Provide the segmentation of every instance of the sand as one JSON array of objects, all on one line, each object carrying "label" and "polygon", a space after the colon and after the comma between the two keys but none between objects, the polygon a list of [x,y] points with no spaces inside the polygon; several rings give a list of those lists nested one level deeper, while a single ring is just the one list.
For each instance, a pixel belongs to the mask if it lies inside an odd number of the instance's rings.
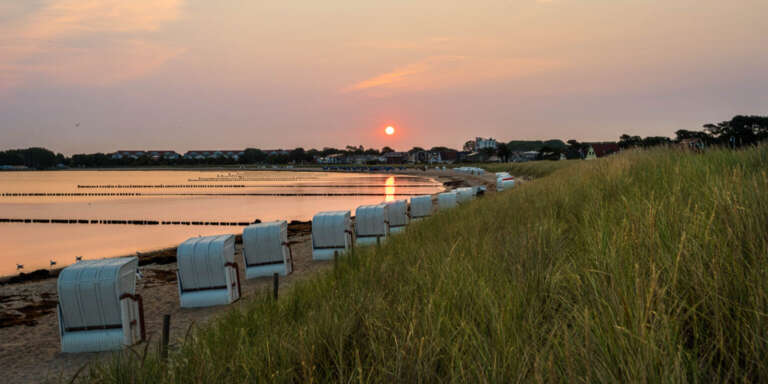
[{"label": "sand", "polygon": [[[7,383],[20,383],[68,380],[81,368],[91,362],[109,358],[115,352],[68,354],[61,353],[56,307],[57,299],[55,277],[40,280],[0,286],[0,314],[6,323],[0,330],[0,364]],[[189,330],[232,307],[245,305],[256,292],[264,292],[272,289],[272,277],[247,280],[241,266],[240,273],[243,299],[229,306],[187,309],[180,308],[175,271],[176,262],[167,263],[169,254],[175,255],[174,248],[142,256],[160,262],[140,266],[144,278],[137,281],[137,292],[143,296],[147,338],[154,345],[161,337],[162,318],[164,314],[171,314],[171,343],[181,341]],[[280,292],[286,292],[295,282],[332,267],[332,262],[319,262],[311,260],[311,226],[306,223],[291,223],[289,240],[299,242],[293,247],[294,271],[290,276],[280,278]],[[472,176],[453,172],[412,170],[397,173],[433,177],[450,187],[485,185],[490,193],[496,190],[494,175]],[[235,260],[242,261],[241,245],[237,244]]]}]

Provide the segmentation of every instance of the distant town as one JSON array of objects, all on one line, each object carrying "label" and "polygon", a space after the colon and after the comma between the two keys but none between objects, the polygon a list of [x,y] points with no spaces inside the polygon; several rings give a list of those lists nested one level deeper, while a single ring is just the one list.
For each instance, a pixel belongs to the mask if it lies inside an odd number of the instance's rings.
[{"label": "distant town", "polygon": [[735,148],[756,143],[768,137],[768,116],[735,116],[731,120],[713,124],[705,124],[702,131],[678,130],[674,139],[662,136],[641,137],[624,134],[616,142],[580,142],[576,140],[563,141],[559,139],[542,141],[536,140],[500,142],[493,138],[476,137],[466,141],[460,149],[441,147],[424,148],[414,147],[406,151],[399,151],[386,146],[380,149],[349,145],[342,149],[325,147],[321,150],[300,148],[288,149],[259,149],[255,148],[190,150],[182,154],[172,150],[143,149],[135,150],[120,150],[110,153],[77,154],[67,157],[44,148],[14,149],[0,152],[0,170],[112,167],[197,165],[265,164],[276,165],[288,164],[297,165],[319,164],[326,165],[342,164],[365,165],[388,164],[438,164],[539,161],[544,160],[554,161],[579,159],[589,160],[611,155],[623,149],[639,147],[646,148],[661,145],[675,145],[686,149],[699,151],[711,145],[729,146]]}]

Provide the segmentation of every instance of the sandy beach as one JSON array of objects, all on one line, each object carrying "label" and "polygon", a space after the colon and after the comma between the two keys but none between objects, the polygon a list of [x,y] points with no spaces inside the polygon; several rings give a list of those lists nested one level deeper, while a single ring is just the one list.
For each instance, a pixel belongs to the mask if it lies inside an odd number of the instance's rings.
[{"label": "sandy beach", "polygon": [[[84,365],[111,356],[113,352],[70,354],[61,354],[56,311],[57,298],[56,289],[56,278],[0,285],[0,361],[7,383],[17,383],[68,380]],[[240,270],[243,299],[230,306],[189,309],[180,309],[176,277],[175,248],[140,255],[143,278],[137,281],[137,291],[144,299],[147,339],[154,344],[160,339],[163,314],[171,314],[171,345],[181,339],[196,326],[205,323],[213,316],[234,307],[245,305],[258,292],[265,292],[272,289],[272,278],[246,280],[242,265]],[[311,261],[311,222],[292,222],[289,226],[289,240],[298,242],[293,247],[294,271],[290,276],[280,278],[280,293],[288,291],[296,282],[332,267],[332,262]],[[440,181],[450,189],[462,186],[486,185],[488,192],[495,192],[495,180],[493,174],[474,176],[450,172],[411,169],[397,174],[418,175],[432,177]],[[235,260],[242,261],[241,244],[237,244]]]}]

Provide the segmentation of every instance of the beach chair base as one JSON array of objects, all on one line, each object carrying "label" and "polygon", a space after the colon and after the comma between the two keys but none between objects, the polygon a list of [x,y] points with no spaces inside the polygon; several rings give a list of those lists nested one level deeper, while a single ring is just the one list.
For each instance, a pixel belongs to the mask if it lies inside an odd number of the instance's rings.
[{"label": "beach chair base", "polygon": [[287,264],[283,263],[277,263],[274,264],[246,267],[246,279],[250,279],[262,277],[270,277],[277,273],[282,276],[287,276],[289,273],[289,269]]},{"label": "beach chair base", "polygon": [[[377,244],[377,236],[365,236],[361,237],[359,235],[356,239],[356,245],[361,246],[373,245]],[[378,236],[379,239],[380,237],[380,243],[382,244],[386,241],[386,237],[384,236]]]},{"label": "beach chair base", "polygon": [[232,303],[233,301],[229,292],[227,289],[216,289],[214,290],[208,290],[185,292],[180,296],[181,307],[186,308],[204,307],[222,305],[226,305]]},{"label": "beach chair base", "polygon": [[390,234],[397,234],[402,232],[405,231],[406,226],[402,226],[392,227],[391,225],[390,230]]},{"label": "beach chair base", "polygon": [[347,250],[344,248],[329,248],[327,249],[313,249],[313,253],[312,256],[313,260],[318,261],[326,261],[334,259],[334,253],[337,252],[340,256]]},{"label": "beach chair base", "polygon": [[118,350],[123,349],[126,345],[124,344],[125,336],[122,328],[110,329],[94,330],[71,332],[66,332],[62,335],[61,342],[61,352],[66,353],[96,352]]}]

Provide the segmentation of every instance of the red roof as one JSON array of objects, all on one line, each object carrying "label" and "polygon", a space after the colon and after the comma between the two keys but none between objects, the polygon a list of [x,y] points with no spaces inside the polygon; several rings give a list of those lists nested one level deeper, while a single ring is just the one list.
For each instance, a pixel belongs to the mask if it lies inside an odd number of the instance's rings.
[{"label": "red roof", "polygon": [[596,143],[591,145],[594,150],[597,157],[600,157],[614,153],[619,151],[620,147],[617,143]]}]

